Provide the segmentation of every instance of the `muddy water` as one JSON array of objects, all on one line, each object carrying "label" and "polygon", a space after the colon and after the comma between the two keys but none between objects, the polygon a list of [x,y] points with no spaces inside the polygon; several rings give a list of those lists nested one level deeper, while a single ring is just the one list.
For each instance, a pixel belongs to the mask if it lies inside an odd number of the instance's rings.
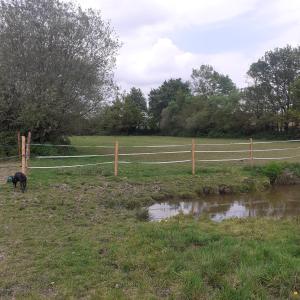
[{"label": "muddy water", "polygon": [[191,201],[191,200],[176,202],[166,202],[152,205],[149,209],[149,216],[152,221],[157,221],[177,215],[180,213],[187,214],[191,214],[198,217],[206,216],[215,221],[221,221],[228,218],[236,217],[241,218],[262,216],[280,218],[290,216],[300,216],[300,185],[292,186],[277,187],[262,193],[237,195],[215,196],[209,196],[199,199]]}]

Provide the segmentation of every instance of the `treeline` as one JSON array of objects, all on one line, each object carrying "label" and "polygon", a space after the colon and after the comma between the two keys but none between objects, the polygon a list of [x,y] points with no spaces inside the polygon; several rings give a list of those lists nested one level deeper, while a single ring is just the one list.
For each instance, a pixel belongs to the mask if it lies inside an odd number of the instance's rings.
[{"label": "treeline", "polygon": [[189,81],[185,82],[180,79],[168,79],[157,88],[150,91],[146,98],[140,89],[132,88],[129,92],[121,94],[117,92],[113,77],[114,66],[120,43],[110,24],[103,20],[99,11],[85,10],[73,3],[59,0],[0,0],[0,145],[16,143],[16,133],[19,129],[24,133],[32,130],[33,141],[40,142],[65,143],[70,134],[142,134],[230,136],[255,135],[274,135],[295,136],[299,133],[300,113],[300,47],[293,47],[278,48],[268,52],[260,59],[251,65],[247,74],[251,83],[247,88],[239,89],[227,75],[220,74],[209,65],[203,65],[193,70]]},{"label": "treeline", "polygon": [[164,82],[160,87],[151,90],[148,96],[148,105],[145,97],[140,89],[132,88],[130,92],[119,96],[111,103],[103,106],[101,110],[87,122],[83,132],[109,134],[148,134],[180,135],[237,136],[254,135],[267,136],[294,136],[299,133],[300,113],[300,47],[294,48],[288,46],[284,48],[279,48],[266,52],[263,57],[251,65],[247,74],[251,83],[247,88],[238,89],[229,76],[221,74],[208,65],[203,65],[198,69],[193,70],[189,81],[185,82],[180,79],[170,79]]}]

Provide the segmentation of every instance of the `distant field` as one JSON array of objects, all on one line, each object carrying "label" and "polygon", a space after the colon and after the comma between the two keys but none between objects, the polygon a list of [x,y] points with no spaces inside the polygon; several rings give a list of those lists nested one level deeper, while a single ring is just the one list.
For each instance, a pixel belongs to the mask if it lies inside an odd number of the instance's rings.
[{"label": "distant field", "polygon": [[[141,152],[173,152],[185,150],[191,150],[192,138],[176,137],[150,136],[132,136],[128,137],[122,136],[115,137],[101,136],[91,136],[87,137],[72,137],[71,142],[75,145],[114,145],[115,140],[119,141],[120,153]],[[236,159],[249,158],[250,154],[250,145],[246,145],[251,141],[248,139],[229,139],[197,138],[195,141],[197,145],[196,150],[201,151],[244,151],[246,152],[234,153],[217,152],[209,153],[196,153],[196,160],[209,160]],[[272,158],[298,156],[298,158],[288,159],[282,159],[291,162],[300,162],[300,142],[275,142],[264,144],[262,140],[253,140],[253,156],[259,158]],[[191,159],[191,153],[181,154],[165,154],[125,157],[127,161],[167,161]],[[94,152],[103,153],[108,151],[113,153],[113,149],[109,150],[96,150],[92,148],[80,148],[79,151],[83,153],[90,153]],[[170,147],[152,148],[143,147],[137,148],[132,148],[132,146],[151,146],[153,145],[162,146],[171,145]],[[198,162],[200,168],[202,163],[208,165],[213,162]],[[254,152],[257,150],[269,150],[274,151],[264,152]],[[266,162],[268,160],[258,160],[254,163]],[[185,145],[187,146],[177,147],[180,145]],[[220,162],[218,164],[222,164],[225,162]],[[234,143],[241,143],[241,145]],[[288,149],[286,150],[279,150],[281,149]],[[244,164],[248,162],[243,161]]]},{"label": "distant field", "polygon": [[[116,140],[119,142],[119,172],[120,176],[136,177],[140,177],[162,176],[191,174],[191,162],[180,162],[187,160],[191,160],[191,148],[192,138],[175,137],[153,136],[77,136],[71,138],[71,143],[76,147],[76,152],[71,155],[102,155],[114,153],[114,144]],[[210,153],[196,153],[196,160],[201,160],[196,162],[196,173],[200,174],[204,168],[216,167],[245,166],[250,165],[249,159],[250,153],[249,139],[223,139],[197,138],[196,141],[197,146],[196,151],[218,151]],[[300,158],[300,142],[277,142],[264,144],[259,141],[254,141],[253,150],[254,157],[259,158],[286,158],[278,161],[299,162]],[[34,159],[30,161],[30,166],[60,166],[94,164],[107,162],[111,162],[115,159],[112,155],[105,157],[97,157]],[[113,171],[113,164],[89,166],[80,169],[86,169],[79,171],[77,167],[75,172],[85,172],[100,169],[109,174]],[[264,164],[271,161],[263,159],[254,161],[254,165]],[[151,162],[169,162],[171,161],[181,161],[174,164],[156,164],[152,165]],[[109,148],[79,147],[75,146],[106,146]],[[268,149],[273,149],[273,151],[267,152],[254,152],[257,150],[265,150]],[[226,160],[221,162],[215,161],[208,162],[204,160]],[[134,154],[135,152],[137,155],[122,156],[122,154]],[[236,161],[225,161],[231,159],[239,159]],[[68,172],[73,172],[75,169],[68,169]],[[237,152],[223,152],[221,151],[239,151]],[[186,153],[173,153],[178,151]],[[150,147],[148,146],[162,146],[160,147]],[[47,149],[45,146],[40,148]]]},{"label": "distant field", "polygon": [[[46,173],[52,176],[61,173],[72,175],[79,174],[103,174],[107,176],[113,175],[114,147],[115,141],[119,141],[119,176],[143,180],[151,180],[157,178],[170,178],[178,176],[190,176],[192,171],[191,161],[191,148],[192,138],[156,136],[75,136],[70,138],[73,148],[58,147],[32,146],[32,150],[38,150],[41,158],[36,158],[33,154],[29,163],[29,167],[58,167],[80,165],[85,167],[60,168],[56,169],[35,169],[30,171],[30,175],[37,176],[41,173]],[[202,175],[215,169],[233,168],[238,169],[252,165],[249,160],[250,154],[249,139],[230,139],[196,138],[196,151],[204,151],[196,154],[196,175]],[[291,163],[300,161],[300,142],[274,142],[258,140],[253,140],[253,156],[261,159],[253,161],[253,165],[262,165],[274,161]],[[10,172],[19,169],[19,164],[11,160],[0,160],[0,176],[3,180],[8,165]],[[57,157],[55,156],[84,156],[84,157]],[[90,155],[101,155],[94,157],[86,157]],[[258,150],[273,150],[271,151],[256,151]],[[205,151],[216,151],[206,153]],[[225,152],[227,151],[238,151],[236,152]],[[44,156],[54,156],[49,158]],[[168,163],[173,161],[177,163]],[[278,160],[275,158],[283,158]]]}]

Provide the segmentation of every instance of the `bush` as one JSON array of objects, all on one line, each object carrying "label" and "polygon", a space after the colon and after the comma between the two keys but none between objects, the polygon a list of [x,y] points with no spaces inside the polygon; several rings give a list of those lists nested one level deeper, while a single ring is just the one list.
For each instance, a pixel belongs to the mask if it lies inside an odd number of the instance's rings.
[{"label": "bush", "polygon": [[[31,154],[34,155],[44,156],[51,155],[69,155],[76,154],[76,148],[72,147],[69,139],[64,137],[62,137],[58,139],[53,143],[43,143],[45,144],[49,144],[48,146],[38,145],[36,146],[32,145],[31,148]],[[71,145],[67,147],[62,147],[56,146],[54,145]],[[32,143],[35,144],[34,140]]]},{"label": "bush", "polygon": [[31,146],[31,155],[34,156],[34,155],[39,156],[58,155],[69,155],[76,154],[76,148],[72,147],[58,147],[54,145],[52,147],[52,145],[50,146]]},{"label": "bush", "polygon": [[15,135],[5,132],[1,132],[0,135],[0,157],[10,156],[14,156],[18,154],[17,136],[15,133]]},{"label": "bush", "polygon": [[281,165],[275,162],[271,162],[273,163],[268,164],[261,169],[262,173],[263,174],[269,178],[271,184],[273,185],[275,182],[278,176],[282,173],[284,169],[283,165]]},{"label": "bush", "polygon": [[[59,137],[53,142],[48,142],[50,143],[45,142],[45,144],[51,144],[51,146],[46,146],[40,145],[36,146],[32,145],[30,146],[32,156],[37,155],[41,156],[42,155],[69,155],[76,154],[76,148],[72,147],[69,139],[65,137]],[[18,149],[17,132],[0,132],[0,157],[13,156],[18,155]],[[71,146],[65,147],[61,147],[55,146],[55,144],[60,145],[60,144],[67,145]],[[32,144],[39,143],[39,141],[32,140],[31,142]],[[28,135],[25,132],[24,135]]]}]

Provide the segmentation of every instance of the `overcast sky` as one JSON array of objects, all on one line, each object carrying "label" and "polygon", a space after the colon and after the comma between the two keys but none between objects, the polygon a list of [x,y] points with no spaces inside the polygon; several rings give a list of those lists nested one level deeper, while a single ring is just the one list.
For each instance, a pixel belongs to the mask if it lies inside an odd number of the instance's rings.
[{"label": "overcast sky", "polygon": [[246,73],[250,64],[262,56],[265,51],[288,44],[295,46],[300,45],[300,0],[77,0],[82,6],[100,9],[104,19],[109,20],[123,43],[117,61],[116,80],[122,89],[128,90],[133,86],[141,88],[147,94],[151,88],[156,88],[165,80],[179,77],[188,81],[193,68],[197,68],[202,64],[210,64],[218,71],[224,74],[228,74],[239,87],[247,86]]}]

